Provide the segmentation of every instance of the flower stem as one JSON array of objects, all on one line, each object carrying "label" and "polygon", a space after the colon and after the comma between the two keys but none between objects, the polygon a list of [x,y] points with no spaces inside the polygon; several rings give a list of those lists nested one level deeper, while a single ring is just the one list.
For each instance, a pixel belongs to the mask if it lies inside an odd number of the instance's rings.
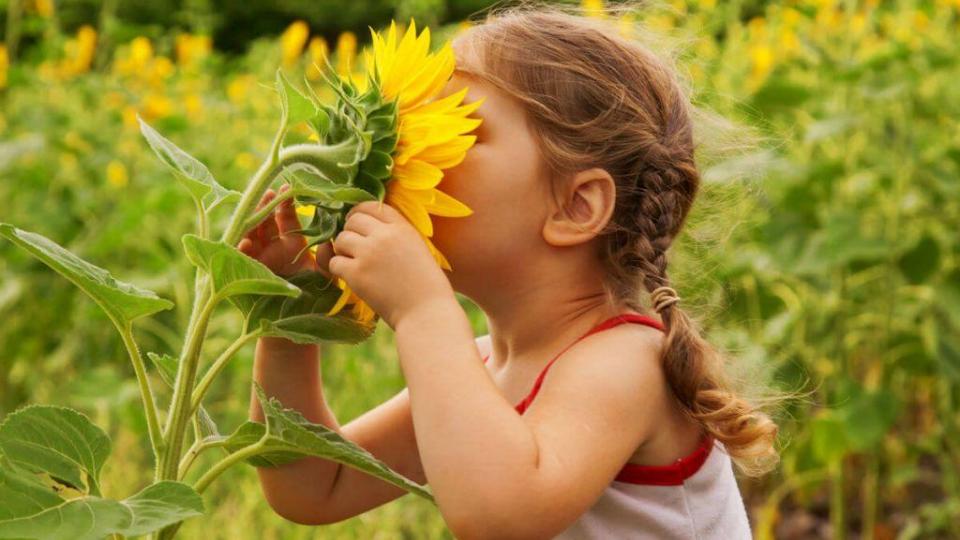
[{"label": "flower stem", "polygon": [[288,199],[295,197],[298,193],[295,189],[290,189],[277,195],[275,198],[245,221],[241,231],[242,235],[254,227],[266,218],[279,204]]},{"label": "flower stem", "polygon": [[198,456],[206,450],[210,448],[220,447],[224,445],[224,441],[220,440],[205,443],[200,440],[195,440],[180,462],[178,469],[178,479],[182,480]]},{"label": "flower stem", "polygon": [[[204,301],[203,306],[188,333],[187,340],[180,359],[172,402],[172,409],[168,416],[164,434],[166,445],[163,462],[160,472],[162,480],[175,480],[186,424],[189,418],[190,408],[190,399],[199,361],[200,351],[206,332],[207,324],[218,299],[214,297]],[[204,287],[205,293],[210,287]]]},{"label": "flower stem", "polygon": [[249,214],[254,210],[256,205],[269,185],[280,170],[279,161],[280,146],[286,132],[287,116],[284,111],[281,118],[280,126],[275,135],[267,158],[261,165],[247,186],[232,216],[229,224],[222,236],[221,240],[231,246],[236,244],[244,232],[243,227]]},{"label": "flower stem", "polygon": [[227,469],[238,462],[245,459],[256,455],[261,452],[265,445],[265,439],[260,439],[255,443],[245,447],[235,452],[230,454],[218,462],[199,479],[193,486],[196,492],[201,494],[215,479]]},{"label": "flower stem", "polygon": [[201,403],[203,398],[213,381],[226,365],[233,355],[249,341],[255,339],[261,335],[261,331],[257,330],[252,332],[243,334],[232,343],[214,362],[204,375],[193,391],[190,410],[192,415],[197,410]]},{"label": "flower stem", "polygon": [[153,395],[140,351],[133,337],[131,324],[129,323],[119,328],[125,346],[132,362],[137,379],[144,407],[148,430],[155,461],[155,474],[159,472],[160,464],[163,452],[164,442],[160,429],[159,420]]}]

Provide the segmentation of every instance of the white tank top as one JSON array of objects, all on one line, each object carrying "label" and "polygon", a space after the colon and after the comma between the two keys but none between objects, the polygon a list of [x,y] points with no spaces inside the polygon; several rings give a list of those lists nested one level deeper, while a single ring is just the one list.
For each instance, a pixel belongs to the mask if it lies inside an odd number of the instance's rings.
[{"label": "white tank top", "polygon": [[[670,465],[652,466],[627,463],[590,509],[554,539],[567,540],[661,539],[680,540],[738,540],[751,538],[751,532],[743,501],[733,473],[732,463],[722,444],[706,437],[695,451]],[[591,334],[628,322],[643,324],[665,331],[660,321],[644,315],[624,313],[598,324],[552,359],[540,373],[531,391],[515,408],[521,415],[528,408],[537,394],[550,367],[570,346]]]},{"label": "white tank top", "polygon": [[[615,539],[632,539],[749,540],[752,536],[743,501],[734,476],[731,461],[720,442],[708,440],[706,445],[671,466],[637,468],[635,478],[612,481],[590,509],[568,528],[555,538],[560,540]],[[696,464],[701,454],[706,454],[701,464]],[[623,478],[623,471],[617,478]]]}]

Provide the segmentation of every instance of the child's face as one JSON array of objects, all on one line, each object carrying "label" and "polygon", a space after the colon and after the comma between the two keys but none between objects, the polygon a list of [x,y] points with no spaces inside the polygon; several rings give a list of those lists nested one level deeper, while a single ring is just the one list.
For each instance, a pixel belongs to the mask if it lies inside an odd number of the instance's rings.
[{"label": "child's face", "polygon": [[509,282],[523,277],[517,272],[534,270],[534,259],[545,247],[542,231],[545,218],[548,214],[549,186],[538,174],[539,155],[535,140],[528,129],[522,107],[509,96],[484,81],[462,72],[455,72],[437,99],[469,87],[464,102],[469,103],[485,97],[485,101],[472,116],[482,119],[482,124],[471,133],[477,136],[476,144],[469,149],[463,162],[447,171],[438,188],[474,210],[471,216],[454,218],[434,217],[434,243],[450,262],[454,272],[448,274],[454,289],[475,300],[492,286],[500,289]]}]

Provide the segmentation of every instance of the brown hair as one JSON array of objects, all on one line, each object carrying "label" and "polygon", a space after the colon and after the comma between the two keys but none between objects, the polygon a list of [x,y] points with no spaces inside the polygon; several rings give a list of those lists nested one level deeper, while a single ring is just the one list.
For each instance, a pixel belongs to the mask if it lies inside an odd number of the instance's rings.
[{"label": "brown hair", "polygon": [[[458,64],[457,68],[487,81],[519,100],[540,150],[544,171],[556,195],[556,184],[569,179],[575,171],[598,166],[610,173],[616,184],[616,204],[612,219],[598,237],[602,263],[607,271],[604,287],[608,295],[639,311],[641,294],[669,285],[666,252],[681,229],[699,188],[700,176],[695,160],[691,112],[694,108],[672,62],[655,54],[638,40],[625,35],[614,20],[582,17],[568,12],[573,8],[532,4],[490,9],[482,22],[454,38],[454,48],[470,47],[477,65]],[[674,303],[659,311],[668,332],[661,362],[670,388],[685,412],[722,443],[743,472],[756,475],[766,471],[776,464],[776,423],[732,389],[724,370],[724,356],[701,336],[696,324]],[[631,26],[633,35],[645,33]]]}]

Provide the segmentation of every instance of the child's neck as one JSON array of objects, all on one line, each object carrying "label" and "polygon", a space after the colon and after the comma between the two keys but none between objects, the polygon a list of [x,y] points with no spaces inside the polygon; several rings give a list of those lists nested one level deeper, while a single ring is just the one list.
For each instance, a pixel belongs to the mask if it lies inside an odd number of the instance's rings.
[{"label": "child's neck", "polygon": [[490,361],[496,366],[519,363],[542,361],[545,355],[556,354],[560,348],[566,346],[604,320],[619,314],[634,311],[624,306],[613,306],[608,302],[602,289],[577,293],[568,289],[565,296],[562,288],[550,287],[546,294],[537,294],[533,291],[516,296],[512,300],[491,311],[481,306],[487,316],[491,345]]}]

